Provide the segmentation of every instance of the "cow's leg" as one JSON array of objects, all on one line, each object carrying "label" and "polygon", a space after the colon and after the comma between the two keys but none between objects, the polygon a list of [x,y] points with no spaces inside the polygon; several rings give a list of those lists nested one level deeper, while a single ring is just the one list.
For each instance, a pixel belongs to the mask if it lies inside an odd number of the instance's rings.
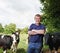
[{"label": "cow's leg", "polygon": [[53,47],[52,45],[49,45],[49,53],[52,53]]},{"label": "cow's leg", "polygon": [[17,48],[18,44],[16,43],[15,42],[14,48],[14,52],[18,51],[17,50]]},{"label": "cow's leg", "polygon": [[58,53],[58,47],[60,46],[56,45],[55,48],[55,53]]},{"label": "cow's leg", "polygon": [[58,53],[58,48],[55,48],[55,53]]},{"label": "cow's leg", "polygon": [[57,51],[54,52],[57,53]]},{"label": "cow's leg", "polygon": [[54,49],[50,48],[49,49],[49,53],[52,53],[52,50]]},{"label": "cow's leg", "polygon": [[16,47],[17,46],[13,45],[11,47],[12,52],[16,52]]},{"label": "cow's leg", "polygon": [[3,53],[6,53],[6,50],[4,50]]},{"label": "cow's leg", "polygon": [[49,49],[49,53],[52,53],[52,50]]},{"label": "cow's leg", "polygon": [[7,48],[4,44],[3,49],[3,53],[7,53]]},{"label": "cow's leg", "polygon": [[50,47],[49,49],[49,53],[52,53],[52,49]]},{"label": "cow's leg", "polygon": [[14,45],[12,45],[11,48],[12,52],[14,52]]},{"label": "cow's leg", "polygon": [[14,44],[14,52],[16,52],[17,48],[16,44],[15,46]]}]

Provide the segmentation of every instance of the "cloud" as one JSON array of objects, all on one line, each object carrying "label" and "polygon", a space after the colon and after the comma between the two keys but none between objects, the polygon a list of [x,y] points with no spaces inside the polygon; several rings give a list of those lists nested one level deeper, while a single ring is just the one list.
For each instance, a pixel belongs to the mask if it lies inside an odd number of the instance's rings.
[{"label": "cloud", "polygon": [[40,10],[41,12],[40,7],[42,7],[42,6],[39,1],[40,0],[0,0],[0,23],[4,24],[3,25],[11,23],[14,23],[18,26],[16,27],[22,28],[30,25],[30,24],[34,22],[34,15],[38,13],[41,13]]}]

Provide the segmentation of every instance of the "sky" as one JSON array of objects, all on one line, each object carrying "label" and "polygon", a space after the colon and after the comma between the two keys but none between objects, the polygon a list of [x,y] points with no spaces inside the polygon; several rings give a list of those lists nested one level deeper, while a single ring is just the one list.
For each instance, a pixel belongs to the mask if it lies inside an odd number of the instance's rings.
[{"label": "sky", "polygon": [[40,4],[39,0],[0,0],[0,24],[1,22],[4,27],[5,25],[11,23],[15,23],[18,29],[19,28],[23,28],[30,25],[32,23],[34,23],[34,15],[37,14],[42,14],[40,7],[41,8],[42,8],[42,4]]}]

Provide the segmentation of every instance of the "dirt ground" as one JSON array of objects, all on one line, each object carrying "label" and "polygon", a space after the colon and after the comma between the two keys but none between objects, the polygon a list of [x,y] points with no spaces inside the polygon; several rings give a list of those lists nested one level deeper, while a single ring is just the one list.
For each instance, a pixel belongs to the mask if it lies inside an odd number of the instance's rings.
[{"label": "dirt ground", "polygon": [[[44,50],[43,53],[49,53],[49,50]],[[60,53],[60,49],[58,49],[58,53]],[[54,53],[56,51],[54,50],[51,52]]]}]

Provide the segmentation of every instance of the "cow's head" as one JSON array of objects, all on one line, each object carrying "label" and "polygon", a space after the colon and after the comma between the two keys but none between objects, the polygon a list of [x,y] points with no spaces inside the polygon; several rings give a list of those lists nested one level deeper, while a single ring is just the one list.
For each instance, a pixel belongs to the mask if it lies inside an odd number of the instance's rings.
[{"label": "cow's head", "polygon": [[13,49],[14,52],[16,50],[16,46],[18,43],[20,32],[21,31],[14,31],[16,32],[12,33],[11,37],[13,38],[13,41],[11,49]]},{"label": "cow's head", "polygon": [[20,31],[14,31],[16,32],[12,33],[13,41],[14,44],[18,42],[16,41],[19,40]]},{"label": "cow's head", "polygon": [[44,37],[45,37],[45,44],[49,44],[48,43],[51,38],[52,37],[50,33],[46,33]]}]

